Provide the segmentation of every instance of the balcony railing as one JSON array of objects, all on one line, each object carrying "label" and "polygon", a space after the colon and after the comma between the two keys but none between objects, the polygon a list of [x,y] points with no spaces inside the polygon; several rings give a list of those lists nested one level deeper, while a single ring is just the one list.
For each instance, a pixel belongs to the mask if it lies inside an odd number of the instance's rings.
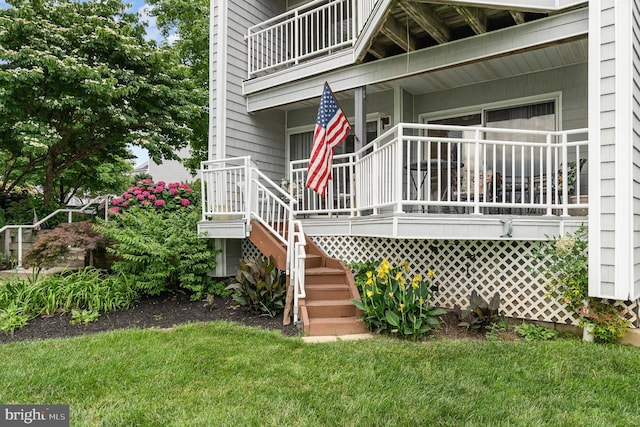
[{"label": "balcony railing", "polygon": [[532,131],[511,129],[412,124],[399,124],[356,153],[334,157],[333,177],[325,199],[305,188],[308,160],[291,161],[290,176],[292,192],[297,199],[297,214],[334,214],[347,213],[354,216],[392,212],[545,215],[583,215],[588,206],[586,178],[580,172],[587,159],[587,129],[556,132]]},{"label": "balcony railing", "polygon": [[364,24],[371,13],[378,0],[317,0],[249,28],[247,37],[248,47],[248,77],[252,78],[273,70],[296,64],[302,61],[352,46]]}]

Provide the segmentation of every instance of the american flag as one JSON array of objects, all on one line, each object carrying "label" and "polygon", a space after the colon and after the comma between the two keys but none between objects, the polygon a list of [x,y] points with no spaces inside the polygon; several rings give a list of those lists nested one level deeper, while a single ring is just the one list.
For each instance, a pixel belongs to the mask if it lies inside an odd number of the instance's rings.
[{"label": "american flag", "polygon": [[326,190],[328,182],[331,178],[331,174],[333,155],[334,149],[346,139],[351,128],[347,119],[338,104],[328,84],[329,83],[325,83],[323,92],[320,103],[314,135],[310,162],[308,168],[308,175],[306,187],[311,189],[323,197],[326,195]]}]

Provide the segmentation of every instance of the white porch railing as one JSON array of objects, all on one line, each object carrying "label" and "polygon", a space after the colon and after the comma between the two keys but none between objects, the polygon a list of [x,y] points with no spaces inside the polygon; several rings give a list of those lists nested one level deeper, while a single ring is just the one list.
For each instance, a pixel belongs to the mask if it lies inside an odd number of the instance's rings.
[{"label": "white porch railing", "polygon": [[575,209],[587,209],[586,182],[580,173],[580,166],[587,162],[587,129],[551,132],[479,127],[469,127],[417,124],[399,124],[356,153],[334,157],[333,177],[325,199],[304,188],[308,160],[291,162],[290,177],[293,188],[304,189],[296,193],[298,212],[308,214],[331,214],[348,213],[359,216],[384,212],[482,213],[533,215],[568,215]]},{"label": "white porch railing", "polygon": [[246,222],[246,230],[250,230],[250,224],[252,220],[258,221],[286,246],[287,252],[286,272],[294,289],[294,322],[298,322],[298,300],[305,297],[305,274],[306,242],[301,222],[294,219],[294,207],[295,199],[278,185],[257,169],[249,156],[205,162],[201,163],[202,183],[202,216],[204,220],[226,220],[235,218]]},{"label": "white porch railing", "polygon": [[347,47],[352,46],[378,0],[316,0],[249,28],[247,36],[248,48],[248,75],[250,79],[262,73],[281,67],[299,63],[301,61]]},{"label": "white porch railing", "polygon": [[24,246],[23,237],[24,230],[38,230],[49,220],[57,215],[66,213],[68,223],[73,222],[73,214],[77,213],[94,215],[98,212],[95,206],[100,204],[104,210],[105,218],[108,218],[109,201],[111,196],[106,196],[100,196],[93,199],[83,206],[75,209],[71,208],[65,208],[56,210],[48,215],[32,224],[12,225],[6,225],[0,228],[0,235],[4,233],[4,253],[8,256],[10,251],[9,247],[11,242],[11,232],[15,230],[17,238],[17,255],[15,259],[15,264],[17,268],[22,268]]}]

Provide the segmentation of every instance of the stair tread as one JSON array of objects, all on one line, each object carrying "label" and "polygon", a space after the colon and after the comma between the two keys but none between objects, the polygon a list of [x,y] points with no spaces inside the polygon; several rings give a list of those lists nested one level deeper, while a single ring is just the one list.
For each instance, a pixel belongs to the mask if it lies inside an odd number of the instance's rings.
[{"label": "stair tread", "polygon": [[305,284],[306,289],[307,288],[314,288],[339,289],[348,288],[348,285],[343,283],[311,283],[309,284]]},{"label": "stair tread", "polygon": [[339,324],[353,322],[361,322],[360,318],[352,315],[348,317],[330,317],[322,318],[324,317],[310,318],[308,323],[313,324],[321,323],[324,324]]},{"label": "stair tread", "polygon": [[313,267],[305,269],[305,274],[308,275],[344,275],[345,271],[340,269],[336,269],[327,267]]},{"label": "stair tread", "polygon": [[329,299],[327,300],[319,300],[307,301],[304,303],[308,306],[326,306],[347,305],[353,305],[353,304],[350,300],[346,299],[337,299],[333,300]]}]

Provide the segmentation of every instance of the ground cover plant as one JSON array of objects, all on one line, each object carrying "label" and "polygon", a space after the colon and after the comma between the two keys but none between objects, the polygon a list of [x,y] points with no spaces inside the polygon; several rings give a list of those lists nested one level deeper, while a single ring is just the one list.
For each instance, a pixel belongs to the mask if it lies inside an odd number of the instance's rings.
[{"label": "ground cover plant", "polygon": [[376,425],[483,426],[532,425],[541,426],[578,425],[630,426],[640,424],[636,392],[640,386],[637,368],[640,364],[640,348],[594,345],[575,340],[559,340],[539,342],[435,341],[426,344],[381,337],[370,340],[312,345],[268,331],[222,322],[184,325],[166,330],[127,330],[76,338],[0,345],[0,401],[4,403],[54,402],[70,404],[72,426],[114,425],[163,426],[258,425],[334,426],[339,425],[367,426]]},{"label": "ground cover plant", "polygon": [[24,326],[32,319],[39,316],[49,316],[72,311],[77,312],[76,318],[82,317],[84,322],[96,319],[101,312],[110,312],[130,307],[139,297],[139,293],[133,288],[133,282],[122,274],[110,275],[102,271],[91,268],[57,275],[39,277],[19,278],[15,277],[0,281],[0,331],[11,332]]}]

